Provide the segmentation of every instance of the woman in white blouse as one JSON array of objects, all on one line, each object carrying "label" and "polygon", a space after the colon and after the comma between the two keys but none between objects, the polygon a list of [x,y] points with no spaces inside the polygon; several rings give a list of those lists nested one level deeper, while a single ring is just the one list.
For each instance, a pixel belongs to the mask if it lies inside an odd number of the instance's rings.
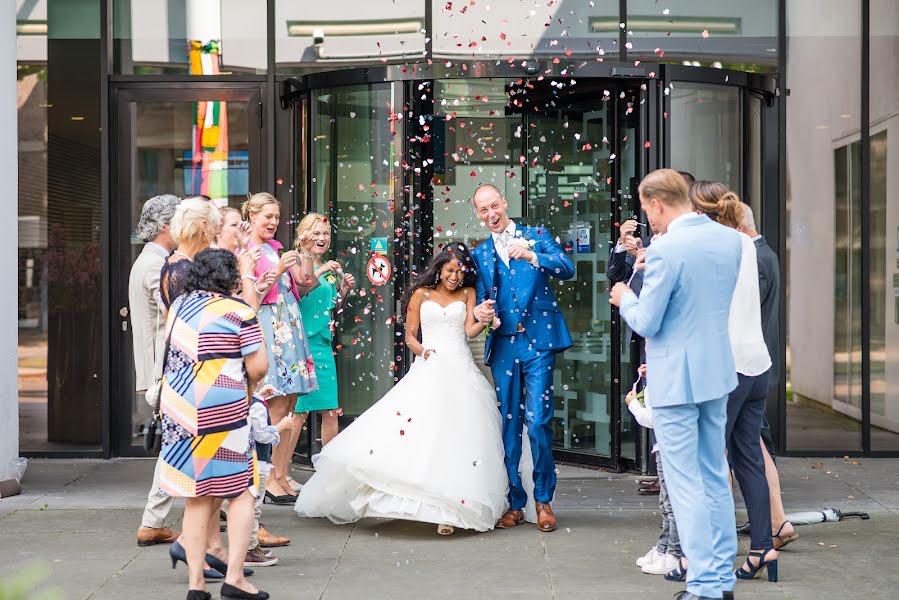
[{"label": "woman in white blouse", "polygon": [[[750,552],[745,564],[736,573],[737,578],[752,579],[765,567],[769,581],[777,581],[777,551],[773,549],[768,485],[765,476],[764,460],[759,442],[768,391],[768,373],[772,364],[762,333],[757,261],[755,245],[746,234],[740,233],[742,245],[742,258],[729,316],[729,331],[734,359],[739,381],[738,387],[729,395],[726,434],[728,457],[744,498],[750,521],[751,539]],[[743,206],[739,198],[719,182],[699,181],[690,186],[690,197],[696,210],[726,226],[737,229],[742,222]]]}]

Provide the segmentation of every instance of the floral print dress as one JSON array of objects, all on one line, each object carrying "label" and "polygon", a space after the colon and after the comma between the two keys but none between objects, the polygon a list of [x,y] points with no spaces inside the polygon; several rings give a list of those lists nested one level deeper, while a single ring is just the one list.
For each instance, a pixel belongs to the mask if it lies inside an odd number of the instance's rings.
[{"label": "floral print dress", "polygon": [[[306,394],[318,389],[314,363],[304,328],[298,302],[291,290],[291,275],[287,271],[277,281],[278,291],[276,303],[261,305],[258,311],[258,319],[263,331],[269,360],[269,370],[261,385],[271,384],[277,391],[277,395]],[[259,247],[271,265],[276,265],[279,260],[276,250],[266,243]]]}]

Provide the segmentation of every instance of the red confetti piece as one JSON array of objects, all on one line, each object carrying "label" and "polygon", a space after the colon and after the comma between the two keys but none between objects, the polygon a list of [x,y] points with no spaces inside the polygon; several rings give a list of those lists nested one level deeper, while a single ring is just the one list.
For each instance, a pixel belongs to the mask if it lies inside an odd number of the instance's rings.
[{"label": "red confetti piece", "polygon": [[277,184],[279,185],[283,184],[283,179],[279,177],[277,180]]},{"label": "red confetti piece", "polygon": [[471,171],[470,176],[472,177],[476,177],[477,175],[475,171]]},{"label": "red confetti piece", "polygon": [[405,434],[404,430],[400,430],[399,434],[401,435],[399,436],[404,436]]},{"label": "red confetti piece", "polygon": [[651,142],[647,140],[644,145],[644,149],[645,147],[647,149],[651,147]]}]

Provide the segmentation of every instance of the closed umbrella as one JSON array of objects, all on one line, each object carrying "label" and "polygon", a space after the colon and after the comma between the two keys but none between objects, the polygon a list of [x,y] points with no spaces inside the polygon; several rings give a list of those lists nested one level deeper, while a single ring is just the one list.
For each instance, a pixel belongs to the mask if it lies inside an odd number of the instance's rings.
[{"label": "closed umbrella", "polygon": [[866,513],[862,512],[843,512],[835,508],[825,508],[819,511],[808,511],[792,513],[786,515],[786,520],[790,522],[794,525],[801,525],[814,524],[824,522],[837,522],[849,518],[855,517],[863,520],[867,520],[871,517]]}]

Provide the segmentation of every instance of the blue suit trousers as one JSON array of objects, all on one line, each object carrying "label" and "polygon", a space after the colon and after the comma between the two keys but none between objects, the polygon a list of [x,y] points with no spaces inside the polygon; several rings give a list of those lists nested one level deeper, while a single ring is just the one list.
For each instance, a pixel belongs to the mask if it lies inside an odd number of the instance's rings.
[{"label": "blue suit trousers", "polygon": [[555,466],[552,454],[553,432],[550,423],[553,415],[554,405],[552,386],[555,363],[555,352],[539,351],[530,344],[526,332],[513,335],[497,335],[491,362],[491,368],[502,418],[502,431],[505,454],[504,458],[509,480],[509,501],[511,510],[522,510],[528,500],[519,472],[522,449],[523,418],[527,424],[533,461],[534,497],[536,502],[547,503],[553,499],[556,482]]},{"label": "blue suit trousers", "polygon": [[724,591],[732,591],[735,583],[733,564],[737,549],[734,503],[728,480],[728,467],[725,451],[725,429],[727,417],[727,396],[715,400],[672,406],[653,407],[654,430],[659,443],[669,495],[671,500],[683,552],[689,561],[687,590],[695,595],[710,598],[721,598]]}]

